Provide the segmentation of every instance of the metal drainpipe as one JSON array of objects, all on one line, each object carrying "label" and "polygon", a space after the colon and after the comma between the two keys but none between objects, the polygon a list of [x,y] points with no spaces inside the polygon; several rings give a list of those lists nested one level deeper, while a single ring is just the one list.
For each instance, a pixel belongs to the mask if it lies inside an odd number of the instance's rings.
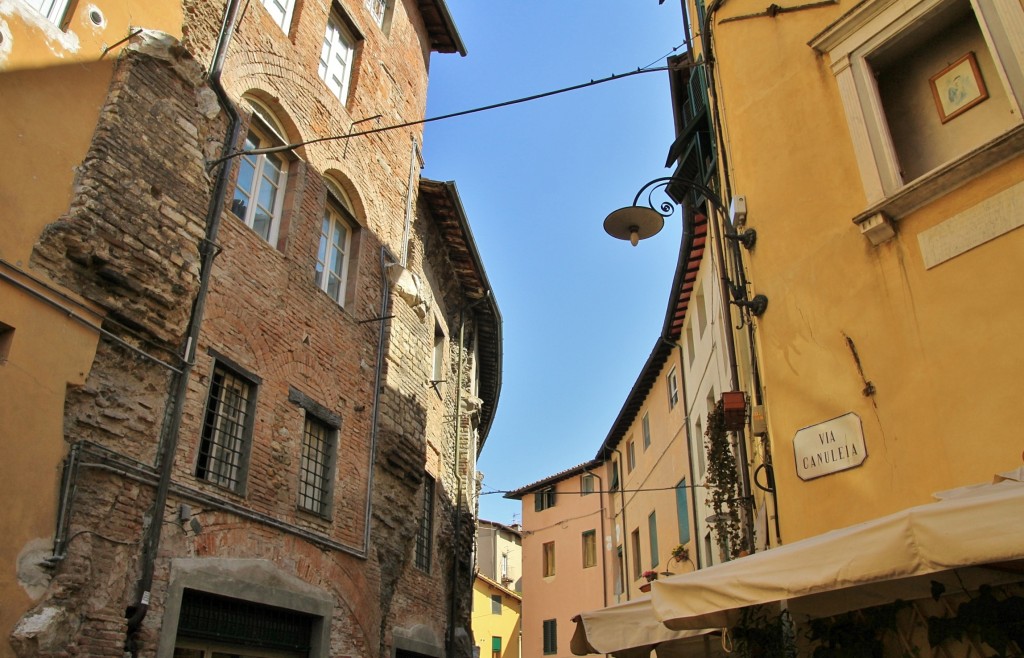
[{"label": "metal drainpipe", "polygon": [[[173,387],[173,404],[168,416],[158,451],[156,466],[161,472],[149,525],[142,538],[141,573],[138,583],[135,602],[127,609],[127,633],[126,648],[133,656],[138,653],[134,636],[139,630],[148,610],[157,554],[161,537],[163,513],[167,500],[189,378],[194,362],[194,353],[198,340],[211,278],[212,265],[217,252],[215,246],[231,168],[224,163],[217,180],[206,220],[208,230],[201,246],[202,256],[199,288],[190,318],[182,369],[176,377]],[[225,141],[225,151],[237,143],[241,127],[241,117],[220,84],[220,75],[237,16],[240,0],[230,0],[226,6],[221,29],[215,49],[215,57],[208,77],[209,83],[230,116],[230,122]]]},{"label": "metal drainpipe", "polygon": [[388,268],[395,264],[388,262],[388,250],[382,245],[380,255],[381,279],[381,302],[378,339],[377,356],[375,367],[374,394],[371,421],[366,502],[364,514],[364,524],[363,543],[360,556],[365,557],[369,554],[373,491],[375,468],[375,461],[379,427],[380,404],[382,395],[382,383],[386,334],[386,328],[388,309],[390,302],[390,287],[388,277]]},{"label": "metal drainpipe", "polygon": [[604,493],[603,484],[603,480],[600,475],[587,469],[583,471],[598,479],[599,483],[600,519],[601,541],[600,553],[602,557],[601,561],[602,583],[603,607],[608,607],[607,578],[607,566],[603,546],[605,534],[604,513],[605,510],[603,497]]},{"label": "metal drainpipe", "polygon": [[620,450],[616,448],[612,451],[617,454],[619,458],[618,464],[620,472],[619,483],[619,489],[621,504],[621,509],[623,524],[623,571],[622,575],[623,581],[623,589],[626,595],[627,602],[631,600],[629,581],[629,574],[628,527],[626,516],[626,505],[624,493],[625,483],[625,476],[622,466],[624,463],[622,455]]}]

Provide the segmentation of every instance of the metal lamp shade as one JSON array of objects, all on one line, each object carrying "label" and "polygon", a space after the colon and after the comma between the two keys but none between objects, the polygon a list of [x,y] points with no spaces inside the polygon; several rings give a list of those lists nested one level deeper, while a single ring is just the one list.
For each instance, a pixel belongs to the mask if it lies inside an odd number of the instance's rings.
[{"label": "metal lamp shade", "polygon": [[663,228],[664,218],[657,212],[649,207],[629,206],[610,213],[604,221],[604,230],[613,237],[624,240],[630,240],[634,232],[640,241],[656,234]]}]

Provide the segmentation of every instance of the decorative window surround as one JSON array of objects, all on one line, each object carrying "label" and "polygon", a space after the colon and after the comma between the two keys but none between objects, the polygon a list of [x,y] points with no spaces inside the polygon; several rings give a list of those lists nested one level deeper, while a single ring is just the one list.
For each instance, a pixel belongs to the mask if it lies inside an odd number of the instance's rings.
[{"label": "decorative window surround", "polygon": [[874,204],[853,219],[854,223],[859,226],[862,233],[875,245],[882,243],[896,235],[891,219],[898,219],[921,207],[931,200],[964,184],[1005,161],[1024,152],[1024,124],[1012,130],[952,161],[929,174],[910,183],[893,195]]},{"label": "decorative window surround", "polygon": [[897,42],[953,4],[947,0],[864,0],[810,41],[809,45],[821,54],[828,54],[845,109],[868,207],[853,220],[874,245],[894,237],[893,221],[1021,152],[1024,139],[1021,110],[1024,105],[1024,9],[1017,0],[972,0],[970,5],[997,73],[996,79],[986,80],[988,86],[1002,85],[1016,125],[959,156],[909,181],[903,179],[879,92],[868,57]]}]

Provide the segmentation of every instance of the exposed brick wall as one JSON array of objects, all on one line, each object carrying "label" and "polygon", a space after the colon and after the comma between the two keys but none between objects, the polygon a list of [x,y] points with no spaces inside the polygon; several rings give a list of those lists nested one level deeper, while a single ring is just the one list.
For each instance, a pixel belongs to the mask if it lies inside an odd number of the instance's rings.
[{"label": "exposed brick wall", "polygon": [[[65,423],[67,442],[90,441],[119,455],[112,463],[84,463],[77,472],[67,557],[55,566],[48,592],[25,619],[60,618],[42,633],[16,632],[11,643],[21,655],[121,656],[125,646],[125,609],[136,602],[141,538],[152,523],[162,528],[149,610],[137,639],[140,655],[155,655],[168,599],[172,558],[259,558],[333,596],[330,655],[388,656],[395,645],[396,630],[424,629],[436,644],[445,642],[451,593],[457,594],[457,625],[469,629],[471,516],[456,520],[455,392],[459,312],[465,303],[428,214],[417,214],[410,246],[410,268],[429,284],[433,308],[449,336],[448,375],[439,395],[429,386],[435,322],[394,295],[387,319],[380,319],[382,249],[401,254],[412,140],[422,137],[419,128],[300,148],[291,162],[281,239],[271,246],[225,209],[218,236],[205,313],[183,407],[167,508],[151,514],[159,446],[166,440],[175,376],[169,368],[104,337],[84,387],[68,392]],[[173,46],[160,57],[129,50],[120,58],[90,153],[81,166],[68,215],[45,230],[33,255],[31,267],[108,309],[108,330],[176,368],[199,284],[199,256],[216,173],[205,168],[226,131],[227,113],[209,113],[211,91],[187,50]],[[389,37],[365,21],[361,0],[343,3],[365,36],[352,100],[343,108],[315,75],[327,3],[299,1],[289,35],[274,26],[259,3],[248,3],[229,53],[222,81],[248,120],[243,94],[257,96],[279,115],[292,140],[349,132],[354,121],[381,113],[368,127],[423,117],[427,71],[423,27],[398,1]],[[211,376],[219,358],[259,378],[245,491],[229,491],[194,476]],[[344,309],[313,285],[313,269],[327,190],[321,176],[332,172],[350,195],[361,230],[352,273],[353,293]],[[288,397],[293,388],[340,419],[331,519],[324,519],[296,508],[304,410]],[[433,565],[428,574],[412,566],[424,471],[437,479]],[[202,61],[208,60],[220,19],[217,3],[185,2],[184,44]],[[365,520],[376,395],[380,406],[370,528]],[[177,517],[184,503],[203,525],[198,534]],[[380,390],[374,380],[379,347],[387,354]],[[462,640],[456,655],[468,656],[472,646]],[[380,322],[386,322],[386,341],[378,345]],[[469,359],[464,359],[462,379],[468,387]],[[460,580],[451,581],[456,558]]]}]

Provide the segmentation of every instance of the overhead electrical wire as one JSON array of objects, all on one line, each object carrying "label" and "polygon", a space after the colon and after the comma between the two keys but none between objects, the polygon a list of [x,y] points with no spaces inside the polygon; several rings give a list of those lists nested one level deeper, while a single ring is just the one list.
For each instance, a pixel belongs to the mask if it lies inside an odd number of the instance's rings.
[{"label": "overhead electrical wire", "polygon": [[[621,492],[626,493],[675,490],[682,488],[692,489],[701,488],[705,488],[705,484],[687,484],[685,485],[679,485],[663,487],[619,488],[608,490],[595,489],[590,491],[574,490],[559,490],[555,492],[558,494],[577,494],[581,495],[593,493],[597,494],[602,493],[616,493]],[[518,490],[493,490],[489,491],[483,491],[478,495],[506,494],[515,492]],[[530,493],[538,493],[540,490],[527,492],[524,496]]]},{"label": "overhead electrical wire", "polygon": [[207,165],[210,168],[241,155],[259,155],[290,151],[300,147],[328,141],[345,140],[454,118],[524,103],[590,87],[646,73],[683,69],[695,66],[695,64],[687,64],[680,66],[645,67],[595,80],[515,99],[450,113],[346,134],[325,136],[299,142],[264,148],[234,151],[212,161]]}]

